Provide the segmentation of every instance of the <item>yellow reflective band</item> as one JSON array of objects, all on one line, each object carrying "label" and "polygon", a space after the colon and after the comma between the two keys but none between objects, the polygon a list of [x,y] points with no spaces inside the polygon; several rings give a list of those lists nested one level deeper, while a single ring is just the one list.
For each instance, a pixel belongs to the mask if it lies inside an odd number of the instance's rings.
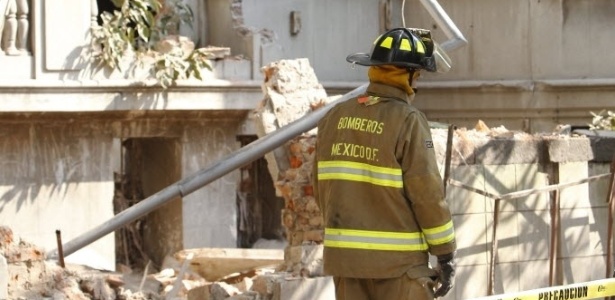
[{"label": "yellow reflective band", "polygon": [[425,49],[423,44],[422,42],[417,40],[416,45],[418,54],[419,53],[423,53],[423,54],[425,53]]},{"label": "yellow reflective band", "polygon": [[470,299],[477,300],[558,300],[562,299],[571,300],[578,300],[604,298],[615,295],[615,278],[607,278],[609,279],[604,279],[566,285],[549,287],[511,293],[474,298]]},{"label": "yellow reflective band", "polygon": [[400,48],[398,49],[406,51],[411,51],[412,49],[410,41],[407,39],[402,39],[401,41]]},{"label": "yellow reflective band", "polygon": [[392,45],[393,39],[392,37],[387,37],[381,42],[380,46],[386,48],[391,49]]},{"label": "yellow reflective band", "polygon": [[455,238],[453,223],[451,220],[444,225],[432,228],[423,229],[423,233],[427,241],[431,245],[439,245],[447,243],[453,241]]},{"label": "yellow reflective band", "polygon": [[370,250],[399,251],[424,251],[428,249],[428,246],[424,240],[422,234],[417,232],[415,233],[390,232],[357,230],[348,229],[325,228],[325,236],[324,247],[357,249]]},{"label": "yellow reflective band", "polygon": [[318,180],[341,180],[363,182],[387,187],[402,188],[403,186],[402,173],[401,169],[395,168],[388,168],[370,165],[369,164],[346,161],[320,161],[318,164]]}]

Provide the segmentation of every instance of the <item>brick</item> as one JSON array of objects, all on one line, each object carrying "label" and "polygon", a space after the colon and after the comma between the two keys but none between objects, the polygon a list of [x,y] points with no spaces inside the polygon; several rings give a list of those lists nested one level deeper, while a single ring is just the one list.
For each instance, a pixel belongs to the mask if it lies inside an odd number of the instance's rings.
[{"label": "brick", "polygon": [[0,250],[4,248],[6,248],[13,243],[14,236],[12,230],[8,227],[4,226],[0,226]]}]

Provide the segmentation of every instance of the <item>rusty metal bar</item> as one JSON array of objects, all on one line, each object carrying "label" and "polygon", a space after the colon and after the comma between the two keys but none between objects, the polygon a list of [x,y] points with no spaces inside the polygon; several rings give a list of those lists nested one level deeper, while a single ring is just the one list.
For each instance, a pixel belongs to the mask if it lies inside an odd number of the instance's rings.
[{"label": "rusty metal bar", "polygon": [[553,287],[556,281],[557,271],[557,263],[559,247],[560,209],[560,190],[556,190],[552,192],[552,202],[550,211],[551,219],[551,235],[550,239],[549,260],[549,285]]},{"label": "rusty metal bar", "polygon": [[497,255],[498,246],[497,233],[497,228],[499,221],[500,199],[496,199],[494,203],[493,222],[492,243],[490,264],[489,267],[489,273],[488,292],[487,290],[488,295],[492,295],[495,293],[494,289],[495,275],[495,271]]},{"label": "rusty metal bar", "polygon": [[63,251],[62,243],[61,232],[60,230],[56,230],[56,236],[58,251],[58,259],[59,265],[63,268],[65,268],[64,254]]},{"label": "rusty metal bar", "polygon": [[615,154],[611,161],[610,170],[611,174],[610,178],[610,182],[607,194],[608,211],[607,234],[607,253],[606,274],[605,278],[615,277],[615,270],[613,270],[613,226],[615,210],[615,201],[613,201],[615,190]]},{"label": "rusty metal bar", "polygon": [[450,177],[450,170],[451,168],[452,154],[453,138],[456,127],[455,125],[450,125],[448,128],[447,142],[446,147],[446,158],[445,162],[444,181],[443,179],[444,185],[444,192],[446,196],[448,181]]},{"label": "rusty metal bar", "polygon": [[481,195],[488,197],[492,199],[499,199],[501,195],[496,195],[477,188],[475,188],[453,179],[448,179],[448,183],[451,185],[463,188]]},{"label": "rusty metal bar", "polygon": [[[509,193],[502,195],[496,195],[449,178],[446,180],[448,184],[454,185],[490,198],[495,200],[494,219],[492,238],[491,258],[489,271],[488,294],[492,296],[494,292],[495,268],[497,256],[497,228],[499,217],[498,209],[499,211],[500,200],[510,200],[544,192],[551,192],[552,196],[552,203],[550,211],[551,217],[551,232],[549,256],[550,265],[549,270],[549,282],[552,287],[557,279],[557,263],[560,240],[559,236],[560,228],[560,190],[572,186],[604,179],[610,176],[611,182],[608,194],[609,208],[609,225],[607,256],[607,278],[612,270],[613,226],[613,218],[615,215],[615,183],[615,156],[611,165],[611,169],[610,173],[592,176],[577,181],[555,184],[535,189],[531,189]],[[613,270],[612,277],[615,277],[615,270]]]}]

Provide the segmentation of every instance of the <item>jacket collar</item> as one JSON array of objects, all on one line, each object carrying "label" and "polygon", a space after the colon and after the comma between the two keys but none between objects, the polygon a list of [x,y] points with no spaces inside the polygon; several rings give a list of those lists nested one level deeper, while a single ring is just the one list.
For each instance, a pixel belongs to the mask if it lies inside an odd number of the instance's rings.
[{"label": "jacket collar", "polygon": [[408,94],[404,91],[400,89],[389,85],[378,83],[370,82],[366,90],[369,95],[373,95],[382,97],[393,98],[403,101],[407,103],[411,104],[411,99]]}]

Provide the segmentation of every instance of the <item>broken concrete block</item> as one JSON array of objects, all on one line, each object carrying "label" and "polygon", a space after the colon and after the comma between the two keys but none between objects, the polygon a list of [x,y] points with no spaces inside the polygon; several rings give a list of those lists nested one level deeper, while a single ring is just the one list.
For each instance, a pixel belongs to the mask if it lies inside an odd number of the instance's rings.
[{"label": "broken concrete block", "polygon": [[207,284],[209,285],[200,286],[189,290],[187,296],[187,300],[207,300],[211,299],[210,294],[210,287],[211,285]]},{"label": "broken concrete block", "polygon": [[257,292],[249,291],[244,293],[236,295],[235,295],[225,299],[226,300],[259,300],[263,299]]},{"label": "broken concrete block", "polygon": [[320,300],[324,300],[335,299],[335,289],[332,277],[317,277],[315,278],[298,278],[294,280],[277,281],[274,290],[272,300],[301,300],[305,299]]},{"label": "broken concrete block", "polygon": [[[327,95],[325,90],[318,81],[314,71],[310,65],[308,59],[297,59],[293,60],[283,60],[274,62],[260,69],[265,75],[265,80],[262,86],[264,97],[259,108],[255,109],[255,125],[258,137],[262,137],[301,118],[310,112],[322,102],[327,102]],[[278,180],[278,174],[289,168],[287,151],[282,147],[265,155],[271,175],[274,181]],[[314,135],[315,129],[309,131]]]},{"label": "broken concrete block", "polygon": [[241,272],[259,267],[276,266],[282,264],[284,260],[283,250],[277,249],[247,249],[225,248],[200,248],[196,249],[187,249],[179,251],[175,254],[175,258],[181,261],[185,260],[186,256],[193,252],[194,256],[190,264],[191,269],[205,279],[211,282],[222,279],[224,277],[234,273]]},{"label": "broken concrete block", "polygon": [[283,272],[278,273],[263,274],[256,277],[253,282],[251,289],[256,292],[263,296],[267,296],[273,294],[274,287],[278,281],[282,281],[287,275]]},{"label": "broken concrete block", "polygon": [[545,139],[548,148],[548,156],[550,161],[559,163],[566,162],[585,162],[594,159],[594,155],[589,138],[583,137],[577,137],[575,138],[571,138]]},{"label": "broken concrete block", "polygon": [[323,244],[318,245],[316,244],[310,245],[306,245],[294,246],[290,246],[285,249],[285,259],[287,270],[287,272],[291,272],[293,276],[314,277],[323,276]]},{"label": "broken concrete block", "polygon": [[8,267],[6,259],[3,255],[0,255],[0,300],[4,300],[8,299],[8,277],[9,279],[8,271]]},{"label": "broken concrete block", "polygon": [[232,285],[228,284],[224,282],[216,282],[211,285],[210,290],[210,299],[213,300],[222,300],[227,299],[227,298],[232,296],[241,294],[241,291],[239,289]]}]

